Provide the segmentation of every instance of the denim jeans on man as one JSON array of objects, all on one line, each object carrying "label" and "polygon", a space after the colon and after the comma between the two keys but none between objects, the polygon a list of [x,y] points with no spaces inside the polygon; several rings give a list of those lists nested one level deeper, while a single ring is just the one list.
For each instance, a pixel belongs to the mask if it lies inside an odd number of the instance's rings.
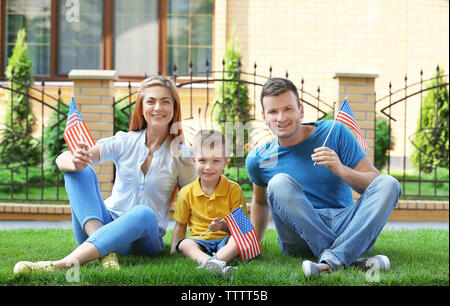
[{"label": "denim jeans on man", "polygon": [[[83,170],[75,172],[68,172],[64,174],[66,190],[70,200],[73,228],[76,240],[80,244],[86,241],[92,243],[98,250],[101,257],[111,252],[116,252],[122,254],[144,254],[148,255],[161,252],[164,248],[162,237],[159,230],[157,217],[153,210],[147,206],[143,205],[137,205],[131,208],[130,210],[118,217],[111,214],[106,207],[102,199],[96,174],[90,165],[89,166]],[[84,230],[84,226],[87,221],[93,219],[101,221],[104,225],[89,237]]]},{"label": "denim jeans on man", "polygon": [[314,208],[306,197],[302,187],[288,174],[281,173],[274,176],[269,182],[267,189],[267,196],[270,209],[278,235],[278,240],[283,253],[295,255],[308,255],[312,254],[318,258],[320,262],[326,262],[334,271],[340,267],[347,267],[361,255],[365,253],[370,253],[376,240],[395,206],[401,193],[401,187],[397,180],[388,175],[380,175],[372,182],[354,205],[344,208]]}]

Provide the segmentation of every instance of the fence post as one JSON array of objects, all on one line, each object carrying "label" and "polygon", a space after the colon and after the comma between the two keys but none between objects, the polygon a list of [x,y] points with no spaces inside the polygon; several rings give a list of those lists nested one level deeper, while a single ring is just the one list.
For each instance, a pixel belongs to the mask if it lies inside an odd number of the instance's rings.
[{"label": "fence post", "polygon": [[339,108],[346,97],[351,108],[356,118],[362,132],[364,136],[369,149],[366,153],[369,160],[374,164],[375,154],[375,117],[376,113],[375,102],[376,98],[375,91],[375,79],[380,75],[376,73],[365,71],[360,72],[348,71],[335,72],[334,78],[338,80],[338,94]]},{"label": "fence post", "polygon": [[[115,87],[114,82],[117,81],[117,72],[114,70],[71,70],[68,78],[74,81],[74,96],[75,102],[95,141],[97,141],[102,138],[113,136],[114,131],[113,122],[114,124],[113,103],[115,92]],[[98,178],[100,190],[104,199],[108,197],[111,193],[113,182],[113,162],[106,162],[93,167],[96,172]]]}]

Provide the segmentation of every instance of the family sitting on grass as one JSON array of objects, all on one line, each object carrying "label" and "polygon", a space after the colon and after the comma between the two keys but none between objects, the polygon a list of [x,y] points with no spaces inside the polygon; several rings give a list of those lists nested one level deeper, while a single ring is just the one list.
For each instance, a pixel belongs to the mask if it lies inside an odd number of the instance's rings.
[{"label": "family sitting on grass", "polygon": [[[236,267],[226,265],[238,255],[238,247],[223,219],[239,206],[247,214],[246,205],[241,187],[222,174],[228,162],[226,138],[218,131],[202,130],[194,137],[193,149],[183,144],[180,99],[175,86],[169,79],[161,76],[154,76],[144,80],[140,86],[129,132],[118,132],[115,136],[100,140],[91,149],[82,141],[74,153],[64,152],[56,160],[59,169],[64,172],[66,190],[70,201],[74,234],[79,246],[65,257],[55,261],[17,262],[13,273],[18,274],[41,270],[50,271],[67,268],[97,259],[104,268],[120,270],[117,254],[135,254],[150,255],[162,252],[164,248],[163,238],[166,232],[169,216],[169,206],[179,187],[174,216],[176,223],[172,236],[171,253],[179,252],[197,262],[199,267],[230,278]],[[259,241],[263,239],[271,213],[278,236],[278,242],[283,253],[299,256],[316,256],[317,262],[305,260],[301,267],[306,277],[321,273],[328,273],[351,266],[365,268],[370,259],[381,270],[390,270],[390,260],[384,255],[362,258],[362,254],[369,254],[400,196],[400,184],[390,175],[381,175],[368,159],[353,135],[344,124],[336,122],[325,147],[323,146],[333,120],[302,123],[304,111],[295,85],[287,79],[271,78],[264,84],[261,94],[262,115],[265,122],[277,138],[251,151],[246,160],[247,171],[253,184],[253,194],[250,217]],[[116,165],[116,176],[111,196],[103,202],[96,175],[91,165],[111,160]],[[352,189],[361,194],[357,202],[353,202]],[[185,238],[187,226],[190,230],[190,238]]]}]

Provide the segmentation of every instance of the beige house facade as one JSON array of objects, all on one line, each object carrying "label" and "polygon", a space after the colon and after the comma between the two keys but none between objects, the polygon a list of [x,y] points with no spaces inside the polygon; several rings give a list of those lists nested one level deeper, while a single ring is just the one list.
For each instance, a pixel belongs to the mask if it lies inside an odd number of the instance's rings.
[{"label": "beige house facade", "polygon": [[[387,99],[380,100],[389,93],[389,84],[392,83],[392,91],[399,90],[410,84],[420,81],[422,69],[424,80],[433,77],[438,65],[447,75],[449,70],[449,1],[441,0],[354,0],[338,1],[322,0],[312,1],[290,0],[279,1],[259,0],[213,0],[211,31],[205,29],[205,33],[211,33],[211,69],[220,72],[227,42],[234,37],[241,50],[242,71],[265,76],[288,76],[297,86],[314,95],[320,95],[320,99],[331,105],[335,102],[342,103],[346,93],[339,90],[336,75],[359,74],[375,76],[372,81],[375,92],[374,96],[376,113],[382,117],[379,112],[390,103]],[[414,96],[405,103],[400,103],[390,109],[397,119],[391,124],[396,145],[390,156],[399,160],[411,154],[412,150],[408,137],[415,133],[420,107],[420,96]],[[51,74],[45,78],[47,91],[56,96],[57,88],[62,87],[62,100],[68,102],[73,92],[73,82],[66,76],[57,75],[53,80]],[[115,67],[113,61],[92,69],[116,70],[119,77],[114,87],[116,99],[127,93],[127,80],[133,81],[133,87],[137,86],[139,80],[134,76],[128,76],[120,71],[120,67]],[[157,28],[159,33],[170,23],[170,15],[164,15],[163,9],[170,10],[176,1],[163,0],[157,2],[160,14]],[[205,89],[195,88],[194,103],[196,108],[204,105]],[[250,91],[250,97],[255,103],[257,118],[260,118],[259,87]],[[46,110],[42,119],[39,105],[32,105],[38,117],[38,126],[43,119],[46,124],[50,112]],[[316,113],[307,107],[305,120],[316,120]],[[350,106],[366,96],[364,92],[359,96],[354,94],[349,100]],[[162,48],[164,54],[169,54],[172,48],[168,45]],[[184,118],[190,110],[187,102],[183,108]],[[4,106],[0,104],[0,118],[4,117]],[[106,52],[108,57],[114,57],[114,50]],[[8,1],[2,0],[3,14]],[[114,10],[114,1],[112,1],[107,10]],[[214,83],[208,89],[214,96]],[[186,90],[181,96],[188,98],[189,94]],[[170,58],[159,61],[165,65]],[[3,33],[2,49],[6,45]],[[0,88],[0,97],[6,94]],[[49,71],[57,70],[50,65]],[[40,88],[40,81],[34,85]],[[55,5],[51,0],[52,11]],[[168,69],[162,69],[168,74]]]},{"label": "beige house facade", "polygon": [[[316,94],[320,85],[320,98],[331,103],[335,101],[343,102],[343,95],[338,93],[337,81],[334,77],[336,72],[357,72],[379,74],[375,81],[376,100],[389,94],[389,82],[393,91],[404,88],[406,75],[408,85],[420,81],[420,71],[423,70],[423,80],[433,77],[438,65],[448,74],[449,68],[449,1],[433,0],[426,1],[404,0],[385,1],[381,0],[313,1],[288,0],[284,1],[254,0],[215,1],[214,49],[215,65],[219,69],[224,53],[224,47],[226,40],[231,38],[233,31],[242,50],[243,70],[253,71],[253,65],[257,62],[257,72],[267,75],[272,65],[272,76],[284,76],[287,71],[289,76],[299,87],[302,77],[304,81],[304,90]],[[414,134],[417,124],[421,101],[416,97],[408,100],[405,117],[403,104],[397,105],[391,112],[398,114],[396,122],[392,122],[393,136],[398,140],[390,156],[409,156],[412,152],[411,143],[400,140],[404,138],[403,124],[407,121],[406,136]],[[389,104],[386,100],[375,104],[378,112]]]}]

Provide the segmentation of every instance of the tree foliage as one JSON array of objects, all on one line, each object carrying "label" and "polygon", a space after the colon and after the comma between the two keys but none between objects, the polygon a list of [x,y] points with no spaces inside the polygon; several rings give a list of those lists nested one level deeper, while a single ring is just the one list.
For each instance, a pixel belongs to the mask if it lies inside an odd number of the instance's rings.
[{"label": "tree foliage", "polygon": [[429,83],[426,88],[426,92],[422,102],[422,110],[417,125],[417,131],[414,135],[412,141],[414,149],[411,159],[414,166],[429,171],[437,167],[443,167],[448,169],[449,165],[448,155],[449,151],[449,128],[448,124],[449,112],[449,100],[448,85],[444,85],[438,86],[438,84],[444,84],[444,80],[442,76],[444,73],[438,67],[435,77]]},{"label": "tree foliage", "polygon": [[375,166],[377,169],[381,169],[385,166],[387,162],[389,157],[387,154],[388,150],[392,149],[394,144],[393,139],[389,134],[389,129],[388,120],[377,117],[376,124],[376,129],[375,134],[376,132],[375,144],[376,148],[375,149]]},{"label": "tree foliage", "polygon": [[8,64],[6,70],[6,77],[13,80],[10,85],[11,91],[8,91],[3,101],[5,107],[6,113],[3,124],[0,128],[2,131],[2,142],[0,146],[2,162],[8,165],[16,164],[32,166],[40,162],[40,158],[39,141],[31,137],[36,120],[30,105],[29,90],[29,86],[34,85],[33,73],[32,69],[33,65],[26,40],[26,31],[23,29],[18,32],[16,42],[11,55],[8,60]]},{"label": "tree foliage", "polygon": [[[250,110],[248,93],[248,89],[245,83],[239,81],[242,80],[240,73],[240,57],[241,59],[240,50],[235,39],[233,38],[227,42],[225,59],[224,60],[224,67],[223,80],[217,88],[215,92],[215,101],[216,101],[213,112],[213,121],[221,127],[222,133],[226,133],[226,124],[239,122],[245,125],[250,119]],[[246,134],[242,140],[237,134],[237,132],[233,146],[230,146],[232,156],[236,153],[236,148],[244,148],[248,138]]]},{"label": "tree foliage", "polygon": [[[62,152],[67,151],[68,147],[64,139],[64,133],[69,107],[63,103],[59,103],[59,109],[60,111],[59,116],[57,111],[53,111],[50,117],[49,123],[47,125],[44,129],[45,159],[45,169],[56,172],[57,168],[55,161],[57,156]],[[58,122],[60,122],[59,127]]]}]

